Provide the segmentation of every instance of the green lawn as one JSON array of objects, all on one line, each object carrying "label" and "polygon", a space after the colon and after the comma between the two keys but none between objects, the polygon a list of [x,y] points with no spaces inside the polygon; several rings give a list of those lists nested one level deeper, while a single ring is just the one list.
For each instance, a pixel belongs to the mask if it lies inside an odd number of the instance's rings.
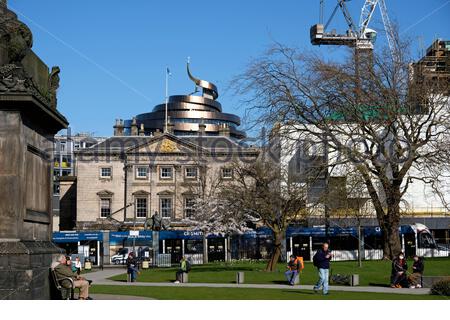
[{"label": "green lawn", "polygon": [[[240,262],[235,264],[229,265],[222,263],[194,266],[189,274],[189,282],[198,283],[234,283],[237,271],[245,271],[245,283],[262,284],[270,284],[285,283],[284,274],[285,268],[285,264],[279,264],[276,272],[264,272],[265,263],[256,263]],[[360,285],[364,286],[373,285],[379,286],[389,284],[391,265],[390,261],[363,261],[363,267],[359,268],[356,261],[348,261],[344,262],[332,262],[331,274],[359,274],[360,278]],[[174,281],[175,277],[176,268],[164,268],[159,269],[154,269],[142,270],[141,275],[137,277],[139,282],[169,282]],[[450,275],[450,258],[430,258],[425,260],[425,275]],[[314,284],[317,280],[317,272],[315,267],[310,262],[306,262],[305,267],[301,275],[301,284]],[[126,274],[110,278],[113,280],[122,281],[126,281]],[[411,271],[412,261],[407,262]]]},{"label": "green lawn", "polygon": [[331,291],[329,295],[316,294],[311,290],[293,290],[236,288],[208,288],[196,287],[192,288],[184,287],[154,287],[94,285],[90,290],[90,293],[95,293],[119,295],[140,296],[164,300],[316,300],[320,299],[333,300],[418,300],[449,299],[445,297],[426,295],[409,295],[389,293],[372,293],[350,292],[343,292]]}]

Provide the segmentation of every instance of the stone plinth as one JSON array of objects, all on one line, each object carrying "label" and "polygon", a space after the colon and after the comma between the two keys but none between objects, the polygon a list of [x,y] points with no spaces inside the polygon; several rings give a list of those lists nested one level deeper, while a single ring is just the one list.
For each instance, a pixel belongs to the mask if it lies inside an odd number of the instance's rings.
[{"label": "stone plinth", "polygon": [[5,7],[0,5],[0,225],[0,299],[46,299],[50,298],[49,281],[49,268],[54,254],[61,252],[51,241],[52,231],[52,182],[53,138],[57,131],[67,127],[67,121],[56,109],[56,91],[59,85],[59,68],[55,67],[50,70],[31,49],[32,37],[30,30],[18,20],[16,15]]}]

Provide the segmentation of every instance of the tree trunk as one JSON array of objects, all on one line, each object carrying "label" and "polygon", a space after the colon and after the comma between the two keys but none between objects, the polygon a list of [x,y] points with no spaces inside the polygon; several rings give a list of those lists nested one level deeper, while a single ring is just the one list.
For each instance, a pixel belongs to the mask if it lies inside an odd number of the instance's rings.
[{"label": "tree trunk", "polygon": [[[400,219],[399,214],[395,213],[390,213],[388,209],[388,214],[385,219],[384,227],[382,227],[383,235],[383,259],[389,259],[391,260],[401,252],[401,244],[399,231],[400,223]],[[395,217],[391,215],[397,215]],[[398,211],[397,209],[393,211]]]},{"label": "tree trunk", "polygon": [[283,232],[279,231],[274,231],[273,235],[274,245],[271,257],[266,267],[266,271],[268,271],[272,272],[276,270],[276,266],[278,261],[279,261],[281,253],[281,248],[283,236]]},{"label": "tree trunk", "polygon": [[383,218],[380,226],[383,232],[383,259],[391,259],[391,260],[401,252],[401,245],[399,232],[400,222],[400,199],[401,199],[399,187],[391,187],[390,194],[386,199],[387,207],[387,214]]}]

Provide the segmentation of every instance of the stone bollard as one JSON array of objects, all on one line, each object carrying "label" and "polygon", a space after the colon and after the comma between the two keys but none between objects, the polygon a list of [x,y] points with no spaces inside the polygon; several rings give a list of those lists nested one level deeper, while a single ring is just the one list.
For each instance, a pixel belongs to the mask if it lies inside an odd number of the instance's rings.
[{"label": "stone bollard", "polygon": [[350,280],[350,286],[359,286],[359,274],[352,274]]},{"label": "stone bollard", "polygon": [[179,282],[184,283],[188,283],[188,273],[184,272],[181,274],[181,281]]},{"label": "stone bollard", "polygon": [[243,284],[244,282],[244,272],[237,272],[236,275],[236,283],[239,284]]}]

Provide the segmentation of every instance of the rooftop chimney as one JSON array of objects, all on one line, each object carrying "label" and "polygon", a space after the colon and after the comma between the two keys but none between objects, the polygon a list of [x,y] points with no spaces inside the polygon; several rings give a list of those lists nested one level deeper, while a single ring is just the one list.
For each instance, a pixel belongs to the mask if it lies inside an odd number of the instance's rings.
[{"label": "rooftop chimney", "polygon": [[206,130],[206,123],[205,125],[204,120],[202,117],[198,127],[200,128],[198,129],[199,135],[204,135]]},{"label": "rooftop chimney", "polygon": [[139,136],[145,136],[145,130],[144,125],[142,122],[140,125]]},{"label": "rooftop chimney", "polygon": [[220,124],[219,129],[219,135],[227,137],[230,137],[230,130],[229,125],[224,123],[225,124]]},{"label": "rooftop chimney", "polygon": [[135,117],[133,117],[131,127],[131,136],[138,136],[138,127],[137,122]]},{"label": "rooftop chimney", "polygon": [[121,119],[116,119],[115,125],[113,126],[114,130],[114,136],[123,136],[124,128],[123,120]]}]

